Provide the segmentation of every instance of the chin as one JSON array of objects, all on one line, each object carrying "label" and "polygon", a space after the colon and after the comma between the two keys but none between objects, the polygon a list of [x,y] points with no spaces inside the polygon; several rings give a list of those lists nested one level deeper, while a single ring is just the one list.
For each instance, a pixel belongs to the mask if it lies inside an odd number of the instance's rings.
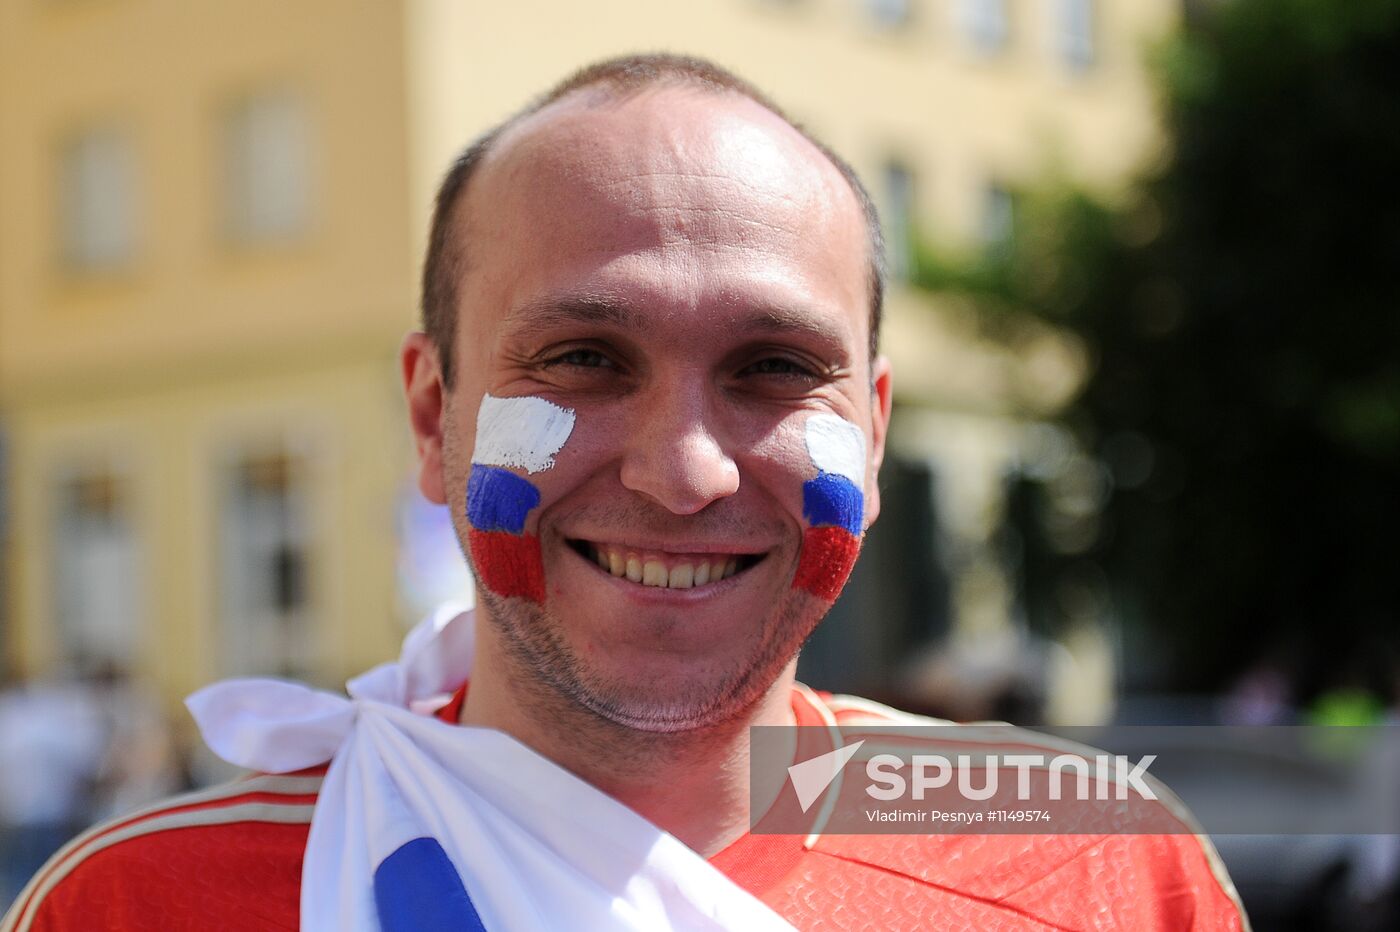
[{"label": "chin", "polygon": [[763,699],[794,658],[829,606],[801,592],[790,591],[765,620],[766,636],[746,645],[743,656],[692,657],[688,660],[671,654],[660,665],[647,661],[658,657],[655,651],[638,651],[633,659],[612,654],[604,665],[585,660],[564,633],[566,629],[548,603],[542,606],[517,599],[504,600],[486,591],[480,594],[513,667],[512,677],[522,677],[535,685],[535,695],[548,694],[605,721],[630,730],[654,734],[675,734],[717,727],[745,716]]}]

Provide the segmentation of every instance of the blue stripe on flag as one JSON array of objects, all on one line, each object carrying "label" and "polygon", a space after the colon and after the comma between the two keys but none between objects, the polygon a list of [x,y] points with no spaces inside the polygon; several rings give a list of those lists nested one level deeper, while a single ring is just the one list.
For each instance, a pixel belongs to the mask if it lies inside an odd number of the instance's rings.
[{"label": "blue stripe on flag", "polygon": [[485,932],[485,928],[459,876],[440,844],[434,838],[420,837],[407,842],[387,857],[374,872],[374,895],[380,925],[384,932]]},{"label": "blue stripe on flag", "polygon": [[526,518],[530,510],[539,505],[541,498],[539,491],[532,483],[504,469],[474,464],[470,472],[467,495],[467,516],[473,527],[481,531],[503,531],[515,534],[523,533]]},{"label": "blue stripe on flag", "polygon": [[863,494],[848,478],[830,473],[821,473],[815,478],[804,483],[804,516],[812,527],[836,526],[844,528],[858,538],[862,532],[863,508]]}]

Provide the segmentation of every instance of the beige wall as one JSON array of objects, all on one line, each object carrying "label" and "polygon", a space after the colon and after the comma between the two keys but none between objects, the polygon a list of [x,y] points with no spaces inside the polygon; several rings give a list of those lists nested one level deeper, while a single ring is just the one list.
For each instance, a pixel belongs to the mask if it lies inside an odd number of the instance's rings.
[{"label": "beige wall", "polygon": [[[394,502],[411,450],[400,420],[393,352],[413,313],[415,265],[409,223],[402,16],[398,3],[320,0],[187,3],[180,0],[0,0],[0,426],[8,435],[12,521],[5,600],[11,653],[29,670],[44,670],[57,658],[52,597],[65,569],[51,561],[56,477],[73,468],[110,467],[127,478],[141,570],[138,669],[171,702],[217,674],[217,485],[229,458],[281,438],[307,455],[314,539],[308,581],[318,678],[330,684],[391,654],[401,631],[394,599]],[[230,241],[222,227],[223,114],[238,96],[278,88],[297,96],[309,120],[310,209],[305,233],[287,243],[247,246]],[[134,144],[138,230],[136,260],[116,274],[74,275],[58,256],[58,152],[63,139],[93,124],[121,125]]]},{"label": "beige wall", "polygon": [[253,379],[215,379],[187,382],[176,396],[163,390],[21,408],[9,420],[17,534],[10,605],[24,631],[21,657],[30,669],[45,669],[59,657],[52,626],[54,593],[65,568],[52,560],[54,483],[67,467],[110,469],[126,481],[142,573],[138,599],[144,609],[137,672],[177,697],[228,671],[218,666],[217,520],[221,478],[237,456],[283,445],[306,458],[314,539],[308,578],[318,677],[330,685],[393,654],[399,635],[393,588],[394,540],[393,494],[404,475],[404,456],[391,440],[402,436],[391,354],[385,351],[354,365],[314,366]]},{"label": "beige wall", "polygon": [[[0,392],[13,405],[44,394],[81,392],[79,384],[107,387],[139,370],[142,381],[182,378],[199,369],[255,354],[335,353],[339,343],[357,335],[392,336],[410,316],[413,262],[409,245],[403,117],[403,55],[398,7],[391,2],[187,3],[176,0],[87,0],[83,2],[2,1],[0,9],[0,280]],[[234,96],[267,87],[286,87],[303,98],[310,119],[311,225],[303,239],[288,248],[245,248],[228,243],[220,233],[220,115]],[[96,280],[67,275],[58,258],[56,149],[64,137],[94,122],[127,127],[134,142],[140,242],[131,268]]]}]

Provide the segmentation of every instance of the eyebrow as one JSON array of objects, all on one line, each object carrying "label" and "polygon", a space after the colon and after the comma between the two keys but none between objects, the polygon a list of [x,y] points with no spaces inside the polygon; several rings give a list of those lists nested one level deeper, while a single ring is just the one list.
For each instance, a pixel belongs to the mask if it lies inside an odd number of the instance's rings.
[{"label": "eyebrow", "polygon": [[553,297],[527,303],[511,311],[503,322],[507,330],[517,336],[527,336],[539,333],[545,333],[570,324],[606,324],[623,328],[640,327],[644,321],[643,315],[635,309],[611,297],[599,295],[574,295],[561,298]]},{"label": "eyebrow", "polygon": [[736,331],[745,334],[785,334],[794,333],[826,340],[839,342],[841,334],[821,318],[800,307],[770,307],[745,316],[740,320],[735,321]]},{"label": "eyebrow", "polygon": [[[624,329],[639,328],[647,324],[647,314],[623,300],[600,293],[549,297],[526,303],[511,311],[503,322],[507,330],[518,338],[550,333],[564,326],[582,324],[606,325]],[[745,336],[796,334],[821,340],[837,348],[842,346],[843,334],[820,315],[800,305],[778,305],[747,312],[737,311],[715,315],[729,333]]]}]

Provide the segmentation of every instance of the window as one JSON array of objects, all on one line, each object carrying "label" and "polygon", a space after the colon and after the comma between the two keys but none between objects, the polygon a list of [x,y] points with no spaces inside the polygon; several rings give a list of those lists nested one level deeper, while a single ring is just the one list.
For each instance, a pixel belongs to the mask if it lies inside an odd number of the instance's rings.
[{"label": "window", "polygon": [[884,201],[883,208],[884,231],[890,274],[895,279],[906,280],[911,275],[914,258],[914,181],[912,171],[902,162],[891,160],[886,163],[882,172]]},{"label": "window", "polygon": [[1055,32],[1057,52],[1067,65],[1076,70],[1082,70],[1092,66],[1095,60],[1095,14],[1093,0],[1055,0],[1056,14]]},{"label": "window", "polygon": [[289,93],[277,92],[246,97],[231,106],[225,116],[225,225],[227,236],[236,241],[253,243],[294,239],[306,230],[309,211],[309,135],[304,109],[299,99]]},{"label": "window", "polygon": [[276,673],[286,675],[303,675],[311,668],[310,607],[307,578],[310,535],[309,505],[304,462],[281,451],[239,459],[226,473],[221,505],[220,616],[224,662],[228,673]]},{"label": "window", "polygon": [[95,470],[61,478],[57,490],[54,528],[53,591],[57,633],[64,662],[85,670],[110,662],[126,668],[135,657],[139,633],[138,556],[126,485],[117,475],[105,470]]},{"label": "window", "polygon": [[1006,0],[958,0],[958,13],[961,30],[973,48],[982,53],[993,53],[1002,50],[1008,41],[1009,31]]},{"label": "window", "polygon": [[884,29],[898,29],[908,25],[911,19],[911,0],[863,0],[869,18],[878,26]]},{"label": "window", "polygon": [[981,224],[981,237],[986,248],[992,252],[1004,251],[1011,243],[1015,230],[1015,196],[1010,190],[993,182],[984,189]]},{"label": "window", "polygon": [[129,140],[118,128],[99,128],[79,134],[63,145],[59,160],[59,208],[62,263],[69,269],[79,272],[100,272],[117,270],[129,264],[134,257],[136,224],[135,209],[136,202],[134,161]]}]

